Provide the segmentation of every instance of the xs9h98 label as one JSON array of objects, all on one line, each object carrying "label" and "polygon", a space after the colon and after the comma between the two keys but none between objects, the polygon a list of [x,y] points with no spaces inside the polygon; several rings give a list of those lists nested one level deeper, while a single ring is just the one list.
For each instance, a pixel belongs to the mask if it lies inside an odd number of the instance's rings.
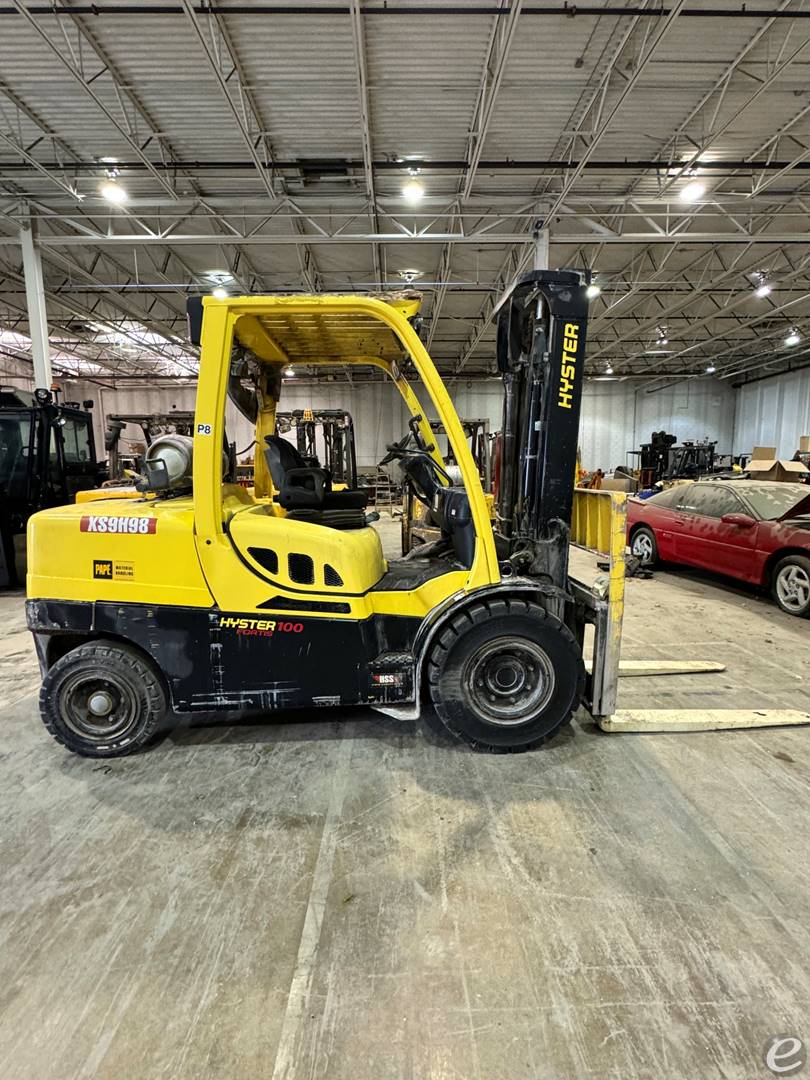
[{"label": "xs9h98 label", "polygon": [[156,517],[134,516],[99,515],[89,515],[81,517],[80,526],[80,531],[100,534],[104,533],[120,535],[150,535],[155,533],[157,529],[157,521]]}]

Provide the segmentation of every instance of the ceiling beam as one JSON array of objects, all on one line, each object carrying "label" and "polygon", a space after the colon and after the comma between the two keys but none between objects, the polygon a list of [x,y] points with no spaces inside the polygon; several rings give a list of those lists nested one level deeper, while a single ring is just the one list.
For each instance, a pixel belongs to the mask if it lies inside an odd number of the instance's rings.
[{"label": "ceiling beam", "polygon": [[[92,84],[101,71],[87,79],[72,56],[66,55],[63,47],[54,41],[28,10],[22,0],[11,0],[18,13],[22,15],[35,34],[43,41],[62,66],[66,69],[76,83],[103,114],[136,156],[147,169],[161,188],[173,198],[175,193],[171,182],[155,167],[134,136],[122,105],[123,123],[95,91]],[[111,77],[117,93],[121,93],[121,87],[113,74],[113,70],[108,61],[104,60],[104,70]],[[65,8],[65,14],[71,16],[71,12]],[[82,33],[81,28],[77,26],[78,33]]]},{"label": "ceiling beam", "polygon": [[[351,0],[351,16],[357,86],[357,91],[360,115],[363,157],[363,173],[372,231],[379,232],[379,226],[374,178],[370,107],[369,100],[365,35],[360,0]],[[371,246],[374,274],[379,287],[383,286],[383,273],[380,246],[373,242]]]},{"label": "ceiling beam", "polygon": [[466,156],[467,166],[461,193],[462,200],[468,200],[472,191],[494,110],[497,97],[507,65],[524,0],[500,0],[500,8],[495,15],[467,143]]},{"label": "ceiling beam", "polygon": [[[551,244],[569,246],[594,245],[676,245],[685,247],[705,245],[774,244],[795,246],[810,244],[810,231],[753,233],[748,232],[695,231],[674,233],[636,232],[601,237],[593,233],[552,233]],[[155,245],[229,247],[272,247],[301,245],[301,237],[280,234],[224,235],[172,233],[170,238],[160,235],[128,234],[46,235],[40,239],[41,247],[135,247]],[[496,247],[507,245],[533,248],[532,234],[516,233],[456,233],[419,231],[387,233],[315,233],[306,235],[306,244],[312,246],[385,244],[408,245],[443,244],[447,243]],[[19,238],[9,235],[0,235],[0,246],[19,246]]]}]

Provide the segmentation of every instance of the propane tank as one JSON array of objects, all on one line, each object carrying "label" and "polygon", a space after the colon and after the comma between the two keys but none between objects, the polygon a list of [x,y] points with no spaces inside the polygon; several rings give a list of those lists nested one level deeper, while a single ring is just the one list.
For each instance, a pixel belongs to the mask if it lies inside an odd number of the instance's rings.
[{"label": "propane tank", "polygon": [[191,487],[193,468],[193,439],[188,436],[173,434],[165,434],[155,438],[147,449],[144,458],[147,464],[163,461],[167,474],[169,491]]},{"label": "propane tank", "polygon": [[[168,486],[161,484],[159,490],[180,491],[191,491],[193,476],[193,437],[176,434],[163,434],[154,439],[144,454],[144,467],[148,478],[151,471],[149,467],[160,461],[165,468],[168,479]],[[223,449],[222,456],[222,478],[226,477],[229,469],[228,454]],[[147,479],[147,490],[158,490],[153,480]]]}]

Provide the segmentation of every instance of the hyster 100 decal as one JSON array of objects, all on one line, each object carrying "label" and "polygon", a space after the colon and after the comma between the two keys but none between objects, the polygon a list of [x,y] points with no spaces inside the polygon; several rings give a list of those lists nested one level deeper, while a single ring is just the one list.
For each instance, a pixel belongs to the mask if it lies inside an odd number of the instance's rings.
[{"label": "hyster 100 decal", "polygon": [[576,372],[578,341],[578,325],[573,323],[567,323],[564,328],[563,343],[563,351],[561,363],[558,407],[572,409],[572,394]]},{"label": "hyster 100 decal", "polygon": [[157,527],[157,519],[153,517],[137,516],[90,515],[81,517],[80,528],[81,532],[136,535],[146,535],[155,534]]},{"label": "hyster 100 decal", "polygon": [[249,636],[271,636],[275,633],[301,633],[304,628],[303,623],[298,622],[224,616],[220,616],[217,624],[220,629],[228,629],[235,630],[237,634]]}]

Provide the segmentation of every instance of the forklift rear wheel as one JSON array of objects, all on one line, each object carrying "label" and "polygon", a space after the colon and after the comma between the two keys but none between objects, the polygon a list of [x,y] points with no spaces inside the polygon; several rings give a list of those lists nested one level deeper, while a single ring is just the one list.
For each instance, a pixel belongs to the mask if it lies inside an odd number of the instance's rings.
[{"label": "forklift rear wheel", "polygon": [[135,649],[115,642],[93,641],[73,649],[58,660],[46,673],[40,693],[40,710],[44,724],[54,738],[73,752],[83,756],[108,758],[132,753],[152,738],[167,710],[167,697],[159,675],[151,663]]},{"label": "forklift rear wheel", "polygon": [[428,660],[428,679],[432,702],[441,721],[451,734],[472,744],[475,748],[502,751],[525,750],[544,741],[570,719],[580,702],[584,688],[585,672],[579,648],[567,627],[537,604],[517,599],[478,603],[456,617],[440,635]]},{"label": "forklift rear wheel", "polygon": [[656,540],[653,531],[645,526],[640,526],[633,534],[631,541],[631,552],[639,561],[643,567],[653,567],[658,560],[658,553]]}]

